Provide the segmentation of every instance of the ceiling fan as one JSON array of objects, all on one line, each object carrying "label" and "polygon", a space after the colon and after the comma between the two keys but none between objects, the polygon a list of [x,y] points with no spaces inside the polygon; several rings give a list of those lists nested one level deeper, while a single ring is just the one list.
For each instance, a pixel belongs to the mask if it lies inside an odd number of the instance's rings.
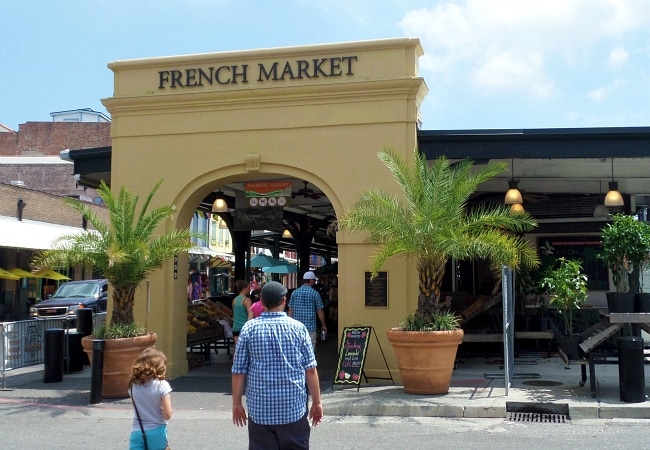
[{"label": "ceiling fan", "polygon": [[308,188],[308,183],[307,181],[303,181],[304,185],[304,187],[300,189],[296,192],[292,192],[292,198],[296,198],[297,197],[302,196],[305,198],[309,198],[314,199],[316,200],[321,198],[325,194],[313,192],[315,191],[314,190],[310,188]]}]

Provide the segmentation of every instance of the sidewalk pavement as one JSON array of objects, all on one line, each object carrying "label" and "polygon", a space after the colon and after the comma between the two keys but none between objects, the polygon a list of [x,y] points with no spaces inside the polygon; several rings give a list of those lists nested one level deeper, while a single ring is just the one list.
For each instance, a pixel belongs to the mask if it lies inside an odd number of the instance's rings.
[{"label": "sidewalk pavement", "polygon": [[[567,368],[555,353],[549,359],[545,352],[527,353],[515,359],[515,378],[506,395],[501,359],[494,356],[462,356],[454,370],[450,391],[444,395],[406,395],[401,386],[391,384],[390,380],[362,382],[360,388],[331,387],[336,365],[336,354],[319,355],[317,351],[324,412],[327,416],[351,415],[373,416],[484,418],[507,418],[509,412],[563,414],[569,419],[610,419],[621,418],[650,419],[650,402],[628,403],[620,401],[618,365],[596,365],[596,374],[600,396],[592,399],[588,379],[584,386],[579,386],[581,379],[580,367],[575,364]],[[91,368],[85,365],[82,372],[64,374],[61,383],[43,383],[43,364],[5,372],[5,389],[0,392],[0,407],[23,405],[84,408],[130,409],[130,401],[126,399],[104,399],[97,405],[90,405]],[[223,351],[213,356],[211,364],[191,370],[188,375],[170,381],[173,389],[174,410],[230,412],[231,404],[230,370],[231,360]]]}]

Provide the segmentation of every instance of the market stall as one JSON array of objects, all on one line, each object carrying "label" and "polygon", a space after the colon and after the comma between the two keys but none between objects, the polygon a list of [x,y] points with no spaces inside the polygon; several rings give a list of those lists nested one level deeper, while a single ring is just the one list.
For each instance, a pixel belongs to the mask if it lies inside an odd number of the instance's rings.
[{"label": "market stall", "polygon": [[217,354],[220,349],[225,350],[230,356],[231,347],[234,343],[232,337],[232,310],[220,303],[206,299],[193,301],[188,305],[187,318],[187,347],[190,369],[203,365],[210,365],[210,354],[212,350]]}]

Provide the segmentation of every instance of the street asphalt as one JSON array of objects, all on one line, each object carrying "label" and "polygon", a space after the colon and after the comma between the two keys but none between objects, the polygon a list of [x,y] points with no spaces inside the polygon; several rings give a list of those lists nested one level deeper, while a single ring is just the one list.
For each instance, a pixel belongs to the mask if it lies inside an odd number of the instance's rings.
[{"label": "street asphalt", "polygon": [[[515,359],[513,382],[506,391],[501,360],[498,355],[466,354],[460,353],[449,393],[444,395],[412,395],[404,393],[402,387],[388,381],[361,383],[360,388],[331,387],[336,365],[335,342],[333,338],[326,353],[322,342],[317,352],[325,417],[342,416],[443,417],[456,418],[507,418],[518,412],[548,415],[563,415],[568,419],[650,419],[650,402],[642,401],[633,403],[621,401],[618,365],[596,365],[598,395],[592,397],[589,380],[582,386],[580,365],[566,366],[557,354],[535,351],[523,353]],[[97,417],[101,420],[121,419],[127,429],[132,414],[130,401],[126,399],[103,399],[100,403],[90,404],[91,368],[85,365],[81,372],[64,374],[61,382],[45,383],[43,364],[5,372],[4,380],[0,379],[0,413],[5,426],[15,420],[17,426],[26,423],[34,424],[39,433],[62,433],[56,421],[44,421],[39,418],[78,414],[84,418]],[[192,370],[185,376],[171,380],[174,416],[200,420],[213,417],[225,422],[230,417],[231,399],[230,372],[231,360],[224,351],[212,356],[210,363]],[[244,431],[233,426],[231,432],[245,440]]]}]

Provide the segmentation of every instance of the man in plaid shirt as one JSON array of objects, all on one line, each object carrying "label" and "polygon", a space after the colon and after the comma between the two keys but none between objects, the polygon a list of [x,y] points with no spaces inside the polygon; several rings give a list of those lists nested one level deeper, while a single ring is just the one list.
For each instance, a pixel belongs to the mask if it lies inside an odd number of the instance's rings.
[{"label": "man in plaid shirt", "polygon": [[[309,448],[310,422],[314,426],[319,425],[323,415],[316,361],[307,328],[301,323],[287,316],[285,312],[287,289],[280,283],[273,281],[264,285],[261,291],[261,300],[266,309],[258,319],[247,321],[242,328],[233,359],[232,373],[233,423],[237,426],[245,426],[248,422],[249,449]],[[312,405],[307,414],[307,392],[308,388],[312,398]],[[248,417],[242,402],[245,383]]]},{"label": "man in plaid shirt", "polygon": [[295,290],[290,297],[288,315],[304,324],[309,331],[313,349],[315,349],[317,337],[317,317],[321,324],[321,331],[327,333],[327,327],[324,312],[324,307],[321,296],[314,287],[315,283],[318,279],[312,271],[307,271],[303,276],[303,285]]}]

